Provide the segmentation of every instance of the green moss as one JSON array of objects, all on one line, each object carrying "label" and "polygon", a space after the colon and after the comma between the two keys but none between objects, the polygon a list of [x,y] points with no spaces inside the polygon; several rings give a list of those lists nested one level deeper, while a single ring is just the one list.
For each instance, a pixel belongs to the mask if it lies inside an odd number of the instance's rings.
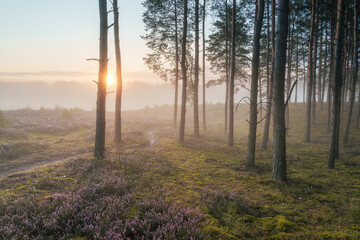
[{"label": "green moss", "polygon": [[298,228],[296,224],[286,219],[285,217],[279,215],[277,216],[276,217],[277,222],[276,225],[276,230],[280,232],[291,232],[297,230]]},{"label": "green moss", "polygon": [[340,239],[344,240],[351,239],[355,239],[349,235],[345,233],[336,231],[332,232],[328,231],[324,231],[322,232],[321,233],[321,238],[324,239],[328,240],[333,239]]},{"label": "green moss", "polygon": [[237,240],[238,238],[233,235],[225,228],[221,227],[209,226],[205,226],[202,232],[203,234],[211,239],[215,239],[230,240]]}]

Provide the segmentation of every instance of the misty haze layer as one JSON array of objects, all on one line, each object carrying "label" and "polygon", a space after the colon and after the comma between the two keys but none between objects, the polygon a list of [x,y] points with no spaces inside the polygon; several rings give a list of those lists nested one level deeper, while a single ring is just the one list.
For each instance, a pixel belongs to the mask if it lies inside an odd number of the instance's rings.
[{"label": "misty haze layer", "polygon": [[[36,82],[0,82],[0,109],[6,110],[23,108],[28,106],[34,109],[39,109],[40,107],[53,108],[57,105],[65,108],[79,107],[85,110],[90,110],[95,109],[96,103],[96,86],[93,82],[86,83],[58,81],[54,83]],[[141,82],[128,82],[124,84],[123,99],[123,110],[130,110],[141,109],[147,106],[151,107],[155,105],[160,105],[167,104],[172,105],[174,101],[173,97],[174,93],[173,87],[169,84],[153,84]],[[207,102],[210,103],[224,102],[224,86],[207,88]],[[115,99],[115,93],[109,93],[107,100],[107,111],[114,111]],[[239,100],[246,92],[242,91],[237,94]],[[114,86],[109,86],[109,91],[114,90]],[[202,96],[200,91],[200,97]]]}]

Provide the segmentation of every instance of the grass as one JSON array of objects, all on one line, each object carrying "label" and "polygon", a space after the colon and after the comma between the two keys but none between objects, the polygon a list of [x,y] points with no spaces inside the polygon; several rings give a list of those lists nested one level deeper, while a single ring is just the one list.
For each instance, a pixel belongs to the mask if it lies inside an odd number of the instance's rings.
[{"label": "grass", "polygon": [[[290,110],[291,118],[287,142],[288,182],[284,183],[277,182],[271,179],[272,163],[272,153],[271,144],[267,151],[260,151],[260,136],[256,157],[256,167],[249,171],[245,171],[246,143],[247,139],[246,106],[241,106],[237,114],[235,147],[228,147],[223,131],[221,106],[209,106],[208,114],[214,116],[208,120],[209,130],[203,133],[200,139],[192,138],[190,126],[185,145],[180,145],[176,140],[176,131],[164,124],[159,128],[158,123],[154,122],[157,144],[151,147],[146,139],[146,131],[151,129],[151,121],[147,121],[144,134],[135,130],[140,125],[125,121],[125,143],[116,147],[112,142],[112,134],[108,135],[106,160],[102,161],[92,159],[91,153],[85,153],[74,160],[42,167],[27,173],[19,173],[0,180],[0,208],[6,209],[15,201],[24,201],[32,195],[44,200],[59,192],[74,192],[90,182],[97,182],[101,177],[122,176],[126,177],[131,195],[131,205],[124,215],[127,220],[134,220],[136,213],[145,214],[146,211],[138,203],[145,200],[162,199],[168,203],[199,211],[206,216],[204,221],[198,223],[201,229],[201,238],[208,239],[360,239],[360,155],[359,151],[360,131],[352,129],[349,144],[341,145],[340,159],[336,161],[336,169],[332,170],[327,169],[329,137],[326,130],[326,111],[318,111],[317,121],[312,128],[312,143],[304,143],[305,109],[303,104],[292,104]],[[76,142],[79,137],[86,135],[82,129],[77,133],[61,136],[59,142],[54,143],[55,149],[61,149]],[[71,237],[90,237],[79,233]],[[151,115],[151,109],[147,109],[147,114]],[[89,141],[82,146],[92,145]],[[29,135],[29,139],[34,139],[34,135]],[[262,133],[261,125],[257,132]],[[106,193],[111,195],[114,189]]]}]

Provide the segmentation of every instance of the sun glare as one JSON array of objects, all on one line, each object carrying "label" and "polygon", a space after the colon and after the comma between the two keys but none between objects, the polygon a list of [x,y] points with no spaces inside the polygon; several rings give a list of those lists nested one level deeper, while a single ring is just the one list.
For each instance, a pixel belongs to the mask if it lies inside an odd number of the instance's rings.
[{"label": "sun glare", "polygon": [[110,74],[108,74],[107,77],[107,84],[110,85],[114,83],[114,76]]}]

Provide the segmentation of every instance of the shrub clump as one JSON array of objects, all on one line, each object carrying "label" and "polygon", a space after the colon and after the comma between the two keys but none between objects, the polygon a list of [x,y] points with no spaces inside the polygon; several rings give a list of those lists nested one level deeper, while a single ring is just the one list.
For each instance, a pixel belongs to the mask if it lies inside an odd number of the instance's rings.
[{"label": "shrub clump", "polygon": [[201,225],[205,217],[196,211],[170,204],[162,200],[134,201],[134,197],[130,190],[130,183],[122,177],[107,177],[98,181],[87,182],[84,186],[75,192],[69,193],[56,193],[45,198],[38,195],[25,198],[19,198],[10,204],[0,201],[0,224],[0,239],[64,239],[70,237],[84,237],[88,239],[201,239]]}]

